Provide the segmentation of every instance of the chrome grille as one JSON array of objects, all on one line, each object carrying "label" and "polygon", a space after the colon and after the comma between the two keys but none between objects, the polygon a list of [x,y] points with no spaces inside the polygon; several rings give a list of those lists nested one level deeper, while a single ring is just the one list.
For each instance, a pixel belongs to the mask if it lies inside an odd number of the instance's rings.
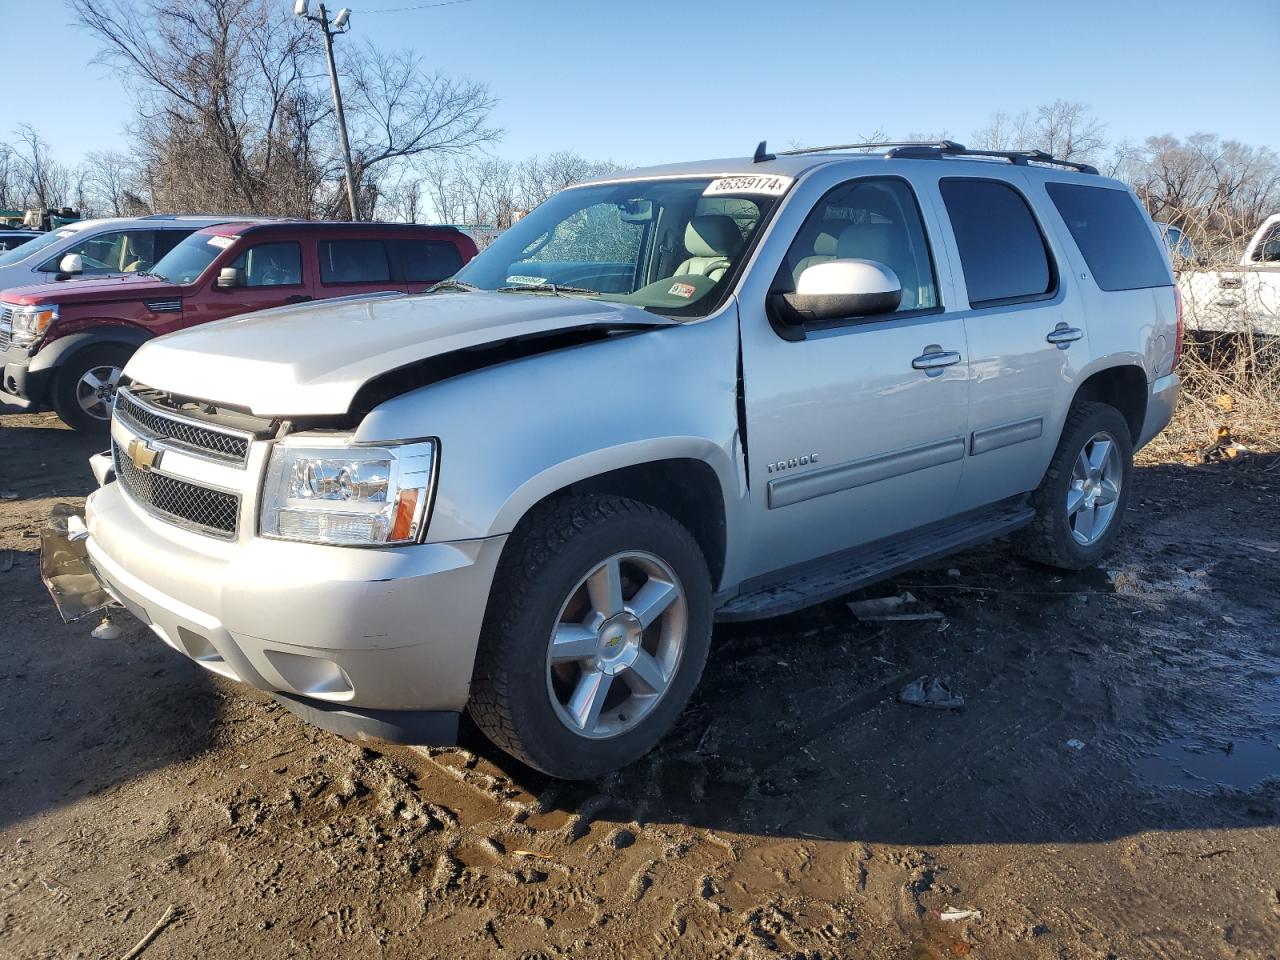
[{"label": "chrome grille", "polygon": [[6,349],[11,345],[12,329],[12,321],[13,309],[9,307],[0,308],[0,350]]},{"label": "chrome grille", "polygon": [[178,524],[224,539],[234,539],[238,527],[240,497],[234,494],[205,487],[155,472],[138,469],[113,439],[112,452],[116,476],[132,498],[149,511]]},{"label": "chrome grille", "polygon": [[191,452],[243,466],[247,459],[250,440],[248,435],[231,433],[198,424],[183,418],[169,415],[153,406],[143,404],[124,388],[117,392],[115,412],[128,426],[163,441],[169,445],[185,448]]}]

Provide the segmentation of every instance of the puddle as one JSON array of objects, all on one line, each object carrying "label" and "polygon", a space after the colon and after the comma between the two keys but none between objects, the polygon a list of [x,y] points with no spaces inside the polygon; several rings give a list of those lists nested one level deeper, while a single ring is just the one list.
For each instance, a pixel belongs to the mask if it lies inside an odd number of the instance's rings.
[{"label": "puddle", "polygon": [[1239,790],[1250,790],[1269,778],[1280,776],[1280,736],[1263,740],[1235,740],[1229,752],[1224,745],[1207,744],[1192,738],[1183,738],[1162,745],[1156,754],[1141,758],[1135,762],[1135,770],[1139,778],[1151,785],[1206,791],[1218,786]]}]

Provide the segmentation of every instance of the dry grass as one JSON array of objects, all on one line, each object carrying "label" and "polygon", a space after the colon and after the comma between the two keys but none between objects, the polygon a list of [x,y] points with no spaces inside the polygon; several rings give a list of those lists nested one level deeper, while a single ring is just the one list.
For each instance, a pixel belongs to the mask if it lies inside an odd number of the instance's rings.
[{"label": "dry grass", "polygon": [[1139,456],[1147,462],[1188,461],[1221,458],[1232,458],[1246,452],[1280,452],[1280,339],[1240,334],[1225,334],[1189,341],[1177,369],[1183,381],[1180,400],[1171,423]]}]

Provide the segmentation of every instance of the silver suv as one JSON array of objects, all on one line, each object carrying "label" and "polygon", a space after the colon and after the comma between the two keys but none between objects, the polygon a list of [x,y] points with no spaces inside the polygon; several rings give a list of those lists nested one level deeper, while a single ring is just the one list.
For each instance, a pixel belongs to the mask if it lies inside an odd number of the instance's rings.
[{"label": "silver suv", "polygon": [[226,221],[228,217],[186,216],[160,214],[133,218],[112,218],[77,221],[58,227],[23,244],[0,252],[0,290],[78,277],[101,277],[148,271],[179,242],[197,229]]},{"label": "silver suv", "polygon": [[206,669],[270,692],[314,723],[351,735],[423,743],[450,742],[463,709],[504,750],[559,778],[591,777],[639,758],[670,728],[700,679],[715,621],[771,617],[820,602],[954,551],[1007,535],[1025,556],[1071,570],[1095,563],[1114,544],[1130,493],[1132,454],[1167,424],[1178,394],[1179,308],[1160,234],[1129,190],[1088,168],[1035,153],[984,154],[945,142],[796,151],[619,173],[562,191],[517,223],[455,277],[426,293],[294,306],[202,326],[149,342],[133,356],[117,399],[110,450],[93,461],[102,486],[87,503],[87,561],[113,599]]}]

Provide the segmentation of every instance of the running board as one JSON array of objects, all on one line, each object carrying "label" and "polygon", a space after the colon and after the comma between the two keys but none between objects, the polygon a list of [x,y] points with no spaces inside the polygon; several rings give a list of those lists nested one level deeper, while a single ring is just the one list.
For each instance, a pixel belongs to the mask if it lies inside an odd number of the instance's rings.
[{"label": "running board", "polygon": [[805,567],[790,578],[747,589],[723,603],[716,612],[716,620],[724,622],[744,621],[784,615],[841,596],[917,566],[1007,535],[1029,524],[1036,515],[1024,496],[982,510],[836,555]]}]

